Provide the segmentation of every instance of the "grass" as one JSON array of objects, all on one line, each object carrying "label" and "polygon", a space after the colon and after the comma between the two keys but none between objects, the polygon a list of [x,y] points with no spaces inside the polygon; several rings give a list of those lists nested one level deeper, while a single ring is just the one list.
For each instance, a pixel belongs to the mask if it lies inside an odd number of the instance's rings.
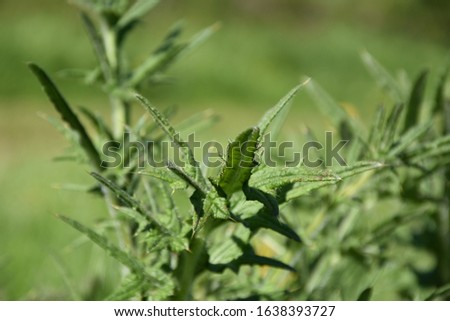
[{"label": "grass", "polygon": [[[26,68],[24,63],[32,58],[54,72],[69,66],[89,67],[95,63],[84,33],[79,26],[78,18],[66,4],[51,4],[50,11],[29,10],[32,14],[5,2],[8,10],[0,10],[2,16],[0,32],[0,68],[2,72],[0,76],[0,172],[2,185],[0,191],[0,243],[4,249],[0,258],[0,298],[13,299],[71,298],[64,280],[67,273],[87,294],[95,279],[86,280],[81,268],[88,263],[100,278],[110,274],[105,269],[113,263],[106,256],[95,262],[89,258],[101,256],[100,251],[86,243],[73,250],[65,250],[79,236],[52,216],[64,209],[64,214],[94,224],[103,218],[104,208],[100,202],[81,193],[57,191],[50,186],[56,182],[84,182],[88,180],[87,175],[80,175],[80,167],[62,163],[52,164],[51,157],[58,155],[65,143],[46,122],[37,117],[36,112],[52,113]],[[292,20],[289,27],[276,20],[269,24],[264,21],[246,21],[243,13],[232,19],[215,15],[200,16],[192,9],[184,15],[189,25],[188,34],[207,23],[222,19],[222,29],[206,44],[183,63],[171,70],[170,75],[177,79],[175,85],[165,86],[151,93],[157,104],[163,106],[181,102],[179,120],[197,110],[212,108],[222,115],[223,120],[213,134],[204,133],[204,137],[214,135],[223,142],[237,133],[232,127],[245,128],[256,122],[263,110],[269,107],[304,74],[312,76],[338,100],[350,104],[365,122],[370,119],[376,103],[387,100],[374,86],[358,57],[359,50],[366,48],[390,69],[395,70],[400,66],[411,75],[416,75],[423,66],[436,69],[444,60],[449,48],[423,38],[419,41],[394,32],[389,35],[368,29],[360,29],[334,21],[306,27]],[[305,95],[300,95],[293,109],[286,128],[287,132],[296,132],[301,123],[326,129],[330,124],[318,116],[311,100]],[[104,108],[105,102],[97,96],[96,91],[66,80],[58,80],[72,101]],[[152,48],[152,42],[142,44],[149,30],[142,26],[132,42],[132,47],[139,52]],[[149,17],[156,22],[155,30],[150,30],[157,38],[173,19],[162,19],[156,15]],[[61,269],[52,257],[56,251],[61,256],[66,268]],[[102,293],[92,294],[93,299],[112,289],[107,284],[100,287]],[[238,112],[240,116],[237,123],[230,115]],[[167,16],[169,9],[164,9]]]}]

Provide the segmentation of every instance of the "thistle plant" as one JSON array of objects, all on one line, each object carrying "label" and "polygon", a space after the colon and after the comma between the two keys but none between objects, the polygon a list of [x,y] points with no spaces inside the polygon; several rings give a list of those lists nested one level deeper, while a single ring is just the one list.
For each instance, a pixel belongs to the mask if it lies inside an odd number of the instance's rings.
[{"label": "thistle plant", "polygon": [[[181,28],[178,24],[170,30],[160,46],[139,66],[130,68],[125,51],[125,39],[146,13],[156,5],[157,1],[99,1],[79,0],[75,2],[82,8],[82,18],[98,60],[98,67],[85,72],[76,72],[89,84],[98,84],[109,98],[111,121],[106,121],[89,108],[73,109],[47,74],[35,64],[29,65],[61,117],[61,121],[51,119],[71,140],[90,167],[95,185],[89,190],[104,198],[112,228],[90,228],[74,219],[59,215],[60,219],[85,235],[124,266],[121,282],[106,300],[270,299],[369,299],[377,285],[376,275],[386,268],[386,262],[394,262],[395,270],[415,275],[413,262],[391,257],[389,251],[400,246],[415,248],[409,238],[414,234],[410,224],[417,223],[423,228],[431,222],[440,227],[437,238],[441,246],[428,249],[439,260],[435,271],[440,276],[423,292],[417,283],[409,282],[409,288],[395,287],[391,290],[401,298],[444,298],[447,294],[450,229],[448,215],[449,114],[444,95],[445,77],[440,81],[432,107],[423,102],[426,74],[421,75],[411,89],[400,88],[392,77],[367,53],[363,57],[377,79],[393,96],[396,104],[387,117],[381,108],[369,134],[317,84],[309,79],[294,88],[263,116],[255,126],[242,131],[228,145],[219,170],[205,168],[179,129],[171,124],[172,109],[159,110],[142,94],[147,84],[158,82],[166,68],[211,35],[217,26],[209,27],[197,34],[189,43],[179,43]],[[332,121],[340,138],[349,141],[345,156],[347,164],[328,167],[311,168],[302,164],[293,167],[271,166],[263,161],[261,148],[263,139],[282,119],[296,94],[301,91],[309,92]],[[103,151],[104,145],[119,140],[126,134],[144,145],[151,143],[152,152],[164,157],[165,167],[153,166],[142,159],[137,151],[130,153],[116,146],[122,161],[118,166],[109,166]],[[399,209],[380,218],[376,225],[368,225],[370,213],[378,211],[377,203],[393,198]],[[198,114],[180,126],[193,130],[205,124],[210,125],[217,119],[209,114]],[[164,154],[162,144],[166,139],[172,143],[181,163]],[[133,123],[132,112],[136,107],[153,118],[152,123],[144,116]],[[431,128],[434,118],[444,119],[445,127]],[[178,195],[189,199],[190,207],[177,200]],[[88,131],[79,113],[90,123],[93,131]],[[416,116],[423,106],[428,106],[423,112],[427,117]],[[307,140],[314,135],[309,130]]]}]

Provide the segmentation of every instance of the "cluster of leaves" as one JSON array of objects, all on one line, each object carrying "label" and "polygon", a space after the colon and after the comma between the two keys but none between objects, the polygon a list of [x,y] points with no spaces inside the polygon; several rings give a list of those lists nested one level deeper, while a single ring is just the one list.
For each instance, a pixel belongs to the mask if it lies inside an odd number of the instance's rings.
[{"label": "cluster of leaves", "polygon": [[[381,109],[367,138],[358,124],[313,81],[308,80],[293,89],[265,114],[257,125],[244,131],[229,143],[220,172],[212,173],[200,165],[188,143],[180,136],[179,131],[213,123],[215,118],[208,114],[200,114],[174,128],[169,120],[173,110],[160,111],[144,97],[135,93],[146,85],[162,79],[162,72],[171,64],[210,35],[216,27],[207,28],[187,43],[178,43],[181,27],[174,27],[156,50],[138,67],[130,69],[124,50],[124,40],[132,29],[158,1],[136,1],[76,0],[84,11],[83,18],[97,55],[99,67],[89,71],[68,72],[81,76],[89,84],[98,83],[109,97],[111,104],[111,126],[89,108],[79,109],[97,133],[92,135],[46,73],[34,63],[30,66],[63,120],[51,119],[71,140],[91,166],[96,185],[87,189],[104,197],[110,214],[112,232],[108,229],[92,229],[71,218],[60,216],[62,220],[85,235],[127,268],[121,283],[108,299],[186,300],[193,299],[346,299],[369,298],[380,272],[398,279],[397,272],[409,271],[405,277],[417,277],[417,282],[395,282],[393,292],[402,298],[422,295],[409,285],[426,282],[411,257],[392,258],[403,249],[417,247],[434,254],[438,262],[431,287],[440,287],[448,282],[449,228],[448,218],[449,172],[449,113],[444,97],[445,76],[440,83],[433,108],[423,111],[424,117],[417,116],[424,103],[426,74],[421,75],[411,90],[406,91],[367,53],[364,58],[377,79],[394,97],[396,104],[387,117]],[[302,165],[297,167],[271,167],[263,163],[259,150],[263,138],[275,120],[285,114],[294,96],[300,89],[307,89],[334,123],[341,138],[350,141],[346,156],[348,166],[312,169]],[[134,140],[146,144],[151,141],[156,153],[163,139],[171,139],[186,165],[181,166],[167,158],[165,168],[146,166],[137,153],[129,155],[123,151],[123,167],[102,167],[101,147],[106,142],[120,139],[126,131]],[[138,101],[154,119],[154,123],[146,121],[145,115],[132,125],[131,109]],[[437,240],[441,246],[413,242],[412,237],[426,238],[433,228],[439,231]],[[191,206],[179,206],[175,195],[187,197]],[[436,118],[445,119],[441,130],[430,125]],[[446,288],[440,288],[431,298],[446,295]],[[389,212],[374,219],[372,214],[378,211]]]},{"label": "cluster of leaves", "polygon": [[349,141],[344,152],[346,161],[352,162],[368,159],[376,159],[385,166],[383,170],[367,173],[343,182],[331,190],[319,191],[299,200],[295,200],[284,210],[287,222],[299,221],[297,231],[306,245],[300,250],[289,245],[286,251],[301,275],[296,284],[298,290],[290,297],[295,298],[320,300],[393,299],[449,299],[449,251],[450,241],[449,204],[450,138],[449,134],[450,106],[444,95],[447,74],[447,70],[443,71],[434,88],[427,92],[428,72],[423,71],[411,85],[409,81],[398,81],[368,53],[362,53],[362,59],[375,80],[387,94],[387,100],[394,106],[387,112],[384,106],[380,106],[368,133],[352,116],[315,83],[311,82],[307,89],[324,115],[328,116],[341,138]]}]

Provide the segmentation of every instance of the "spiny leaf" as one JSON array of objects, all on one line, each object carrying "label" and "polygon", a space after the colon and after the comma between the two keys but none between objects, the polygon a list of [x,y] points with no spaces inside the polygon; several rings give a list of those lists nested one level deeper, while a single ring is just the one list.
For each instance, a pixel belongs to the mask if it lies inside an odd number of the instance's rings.
[{"label": "spiny leaf", "polygon": [[256,171],[251,177],[249,183],[250,186],[267,192],[273,191],[281,188],[287,185],[299,182],[305,183],[312,182],[318,182],[330,181],[334,182],[340,180],[340,177],[328,171],[312,169],[302,166],[303,167],[282,168],[266,167],[263,169]]},{"label": "spiny leaf", "polygon": [[164,226],[150,213],[141,205],[141,203],[115,183],[92,171],[91,175],[103,185],[112,191],[120,201],[127,206],[135,210],[153,222],[153,223],[158,230],[167,235],[171,235],[170,231]]},{"label": "spiny leaf", "polygon": [[144,279],[136,277],[135,275],[131,275],[123,281],[123,282],[117,290],[105,299],[108,301],[122,301],[130,299],[135,297],[139,293],[144,292],[151,287],[150,283]]},{"label": "spiny leaf", "polygon": [[82,124],[57,88],[47,74],[39,67],[33,63],[29,63],[29,67],[38,79],[45,91],[47,95],[62,118],[71,128],[79,134],[80,138],[80,144],[86,153],[93,166],[99,170],[103,170],[100,166],[101,160],[97,150],[91,140]]},{"label": "spiny leaf", "polygon": [[211,216],[217,219],[225,220],[229,218],[230,214],[227,203],[225,198],[219,196],[215,189],[210,190],[205,193],[198,189],[196,189],[190,198],[191,204],[193,205],[195,212],[193,222],[193,234],[197,233],[204,225]]},{"label": "spiny leaf", "polygon": [[338,183],[342,180],[364,172],[384,167],[383,163],[376,162],[372,162],[362,161],[350,166],[346,166],[339,169],[333,170],[334,174],[340,179],[322,181],[300,182],[295,184],[291,189],[287,191],[284,197],[284,201],[288,201],[296,198],[306,194],[313,190],[326,186]]},{"label": "spiny leaf", "polygon": [[257,126],[259,129],[261,135],[264,135],[272,122],[283,110],[287,108],[287,107],[291,101],[295,96],[301,87],[305,86],[309,82],[309,78],[306,81],[292,89],[289,93],[285,96],[272,108],[267,111],[264,115],[260,121]]},{"label": "spiny leaf", "polygon": [[137,0],[122,16],[118,22],[117,27],[122,29],[127,27],[131,24],[140,19],[155,6],[159,3],[159,0]]},{"label": "spiny leaf", "polygon": [[[174,163],[170,161],[169,160],[167,166],[169,170],[170,170],[184,181],[195,189],[200,192],[205,196],[208,191],[208,186],[197,181],[194,176],[190,173],[188,173],[185,169],[178,166]],[[206,181],[208,180],[203,180]]]},{"label": "spiny leaf", "polygon": [[136,210],[128,207],[120,207],[120,206],[115,208],[117,211],[123,214],[130,220],[137,224],[138,226],[136,233],[135,232],[136,235],[142,232],[151,222],[144,216]]},{"label": "spiny leaf", "polygon": [[105,178],[97,173],[93,172],[92,171],[91,176],[92,176],[102,184],[104,185],[114,193],[123,203],[129,207],[136,209],[140,209],[141,207],[140,203],[134,198],[121,188],[117,184],[110,180]]},{"label": "spiny leaf", "polygon": [[377,169],[383,168],[385,166],[383,163],[377,162],[365,161],[361,161],[349,166],[343,166],[342,168],[336,169],[333,171],[342,179],[348,178],[361,173],[372,170]]},{"label": "spiny leaf", "polygon": [[178,23],[173,27],[171,28],[159,47],[139,66],[134,71],[130,78],[126,83],[126,86],[131,87],[135,87],[144,79],[167,67],[186,46],[186,44],[176,44],[175,42],[182,32],[182,23]]},{"label": "spiny leaf", "polygon": [[182,153],[187,156],[190,165],[198,168],[198,164],[194,158],[193,152],[186,142],[180,140],[179,135],[171,125],[166,117],[161,113],[144,97],[140,95],[136,95],[137,98],[141,103],[148,111],[151,114],[155,121],[163,130],[169,137],[179,148]]},{"label": "spiny leaf", "polygon": [[425,91],[428,71],[424,70],[419,76],[414,84],[409,100],[407,109],[403,128],[403,132],[405,132],[417,124],[418,118],[420,115],[420,108],[422,104],[424,97]]},{"label": "spiny leaf", "polygon": [[166,168],[154,167],[150,167],[146,169],[139,172],[139,174],[150,176],[158,179],[167,183],[174,189],[184,189],[187,187],[187,183],[178,176],[173,173],[173,172]]},{"label": "spiny leaf", "polygon": [[405,95],[400,87],[395,80],[386,69],[367,52],[365,50],[361,55],[363,61],[371,74],[378,83],[381,88],[385,90],[389,93],[396,103],[400,103],[404,102]]},{"label": "spiny leaf", "polygon": [[227,146],[227,157],[226,162],[223,166],[219,179],[219,185],[228,197],[233,193],[242,189],[244,183],[248,181],[251,175],[252,169],[256,166],[254,159],[260,132],[258,126],[247,130],[242,133],[232,142]]},{"label": "spiny leaf", "polygon": [[221,219],[229,219],[230,215],[227,204],[226,199],[222,197],[220,197],[215,189],[212,189],[206,194],[203,205],[203,209],[207,218],[211,214],[214,218]]},{"label": "spiny leaf", "polygon": [[[218,27],[218,23],[203,30],[193,37],[189,43],[173,44],[164,47],[165,50],[158,50],[148,57],[140,66],[136,68],[131,77],[125,84],[125,86],[133,88],[139,84],[144,79],[156,73],[164,70],[182,56],[202,43],[210,36],[213,34]],[[158,49],[164,48],[162,46]]]},{"label": "spiny leaf", "polygon": [[169,64],[173,62],[178,55],[186,48],[186,44],[175,44],[168,50],[164,52],[158,52],[151,55],[139,66],[135,69],[131,77],[125,84],[126,87],[134,88],[140,84],[145,78],[155,74],[156,73],[164,70]]},{"label": "spiny leaf", "polygon": [[148,276],[143,265],[135,258],[117,247],[113,244],[106,238],[87,227],[77,221],[64,216],[58,216],[60,219],[77,230],[85,235],[95,243],[103,249],[110,255],[118,261],[129,268],[130,270],[144,278],[147,278]]}]

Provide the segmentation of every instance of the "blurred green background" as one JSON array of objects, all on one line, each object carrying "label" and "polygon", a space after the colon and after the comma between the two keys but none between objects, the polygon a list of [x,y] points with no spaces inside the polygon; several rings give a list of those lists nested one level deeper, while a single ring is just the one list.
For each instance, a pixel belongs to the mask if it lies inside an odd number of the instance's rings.
[{"label": "blurred green background", "polygon": [[[415,77],[423,68],[430,68],[436,80],[439,68],[449,59],[450,1],[441,0],[391,0],[367,1],[345,0],[272,0],[188,1],[164,0],[142,23],[130,41],[130,62],[139,63],[157,45],[168,28],[181,19],[185,22],[186,40],[202,27],[221,21],[221,28],[209,41],[169,70],[170,84],[151,89],[146,93],[155,104],[161,107],[178,105],[180,119],[193,112],[211,108],[223,119],[214,130],[201,134],[203,138],[225,140],[234,136],[243,128],[254,123],[262,113],[307,75],[315,79],[334,97],[364,122],[372,117],[374,108],[387,100],[377,88],[364,68],[359,56],[362,50],[367,50],[392,71]],[[94,57],[76,8],[61,0],[20,1],[0,0],[0,296],[0,300],[37,299],[70,299],[70,288],[75,288],[94,299],[110,289],[108,283],[97,280],[112,280],[117,277],[113,262],[100,251],[54,217],[57,212],[76,217],[85,222],[96,222],[106,215],[102,201],[86,194],[55,189],[54,184],[69,182],[81,183],[91,181],[84,167],[70,163],[52,161],[67,145],[62,136],[37,114],[53,114],[52,108],[26,66],[27,61],[36,62],[50,72],[71,103],[106,111],[107,103],[99,88],[90,88],[77,81],[57,77],[58,72],[67,68],[88,68],[95,65]],[[300,93],[293,107],[285,131],[292,135],[305,125],[320,129],[328,126],[306,95]],[[136,106],[138,115],[142,111]]]}]

